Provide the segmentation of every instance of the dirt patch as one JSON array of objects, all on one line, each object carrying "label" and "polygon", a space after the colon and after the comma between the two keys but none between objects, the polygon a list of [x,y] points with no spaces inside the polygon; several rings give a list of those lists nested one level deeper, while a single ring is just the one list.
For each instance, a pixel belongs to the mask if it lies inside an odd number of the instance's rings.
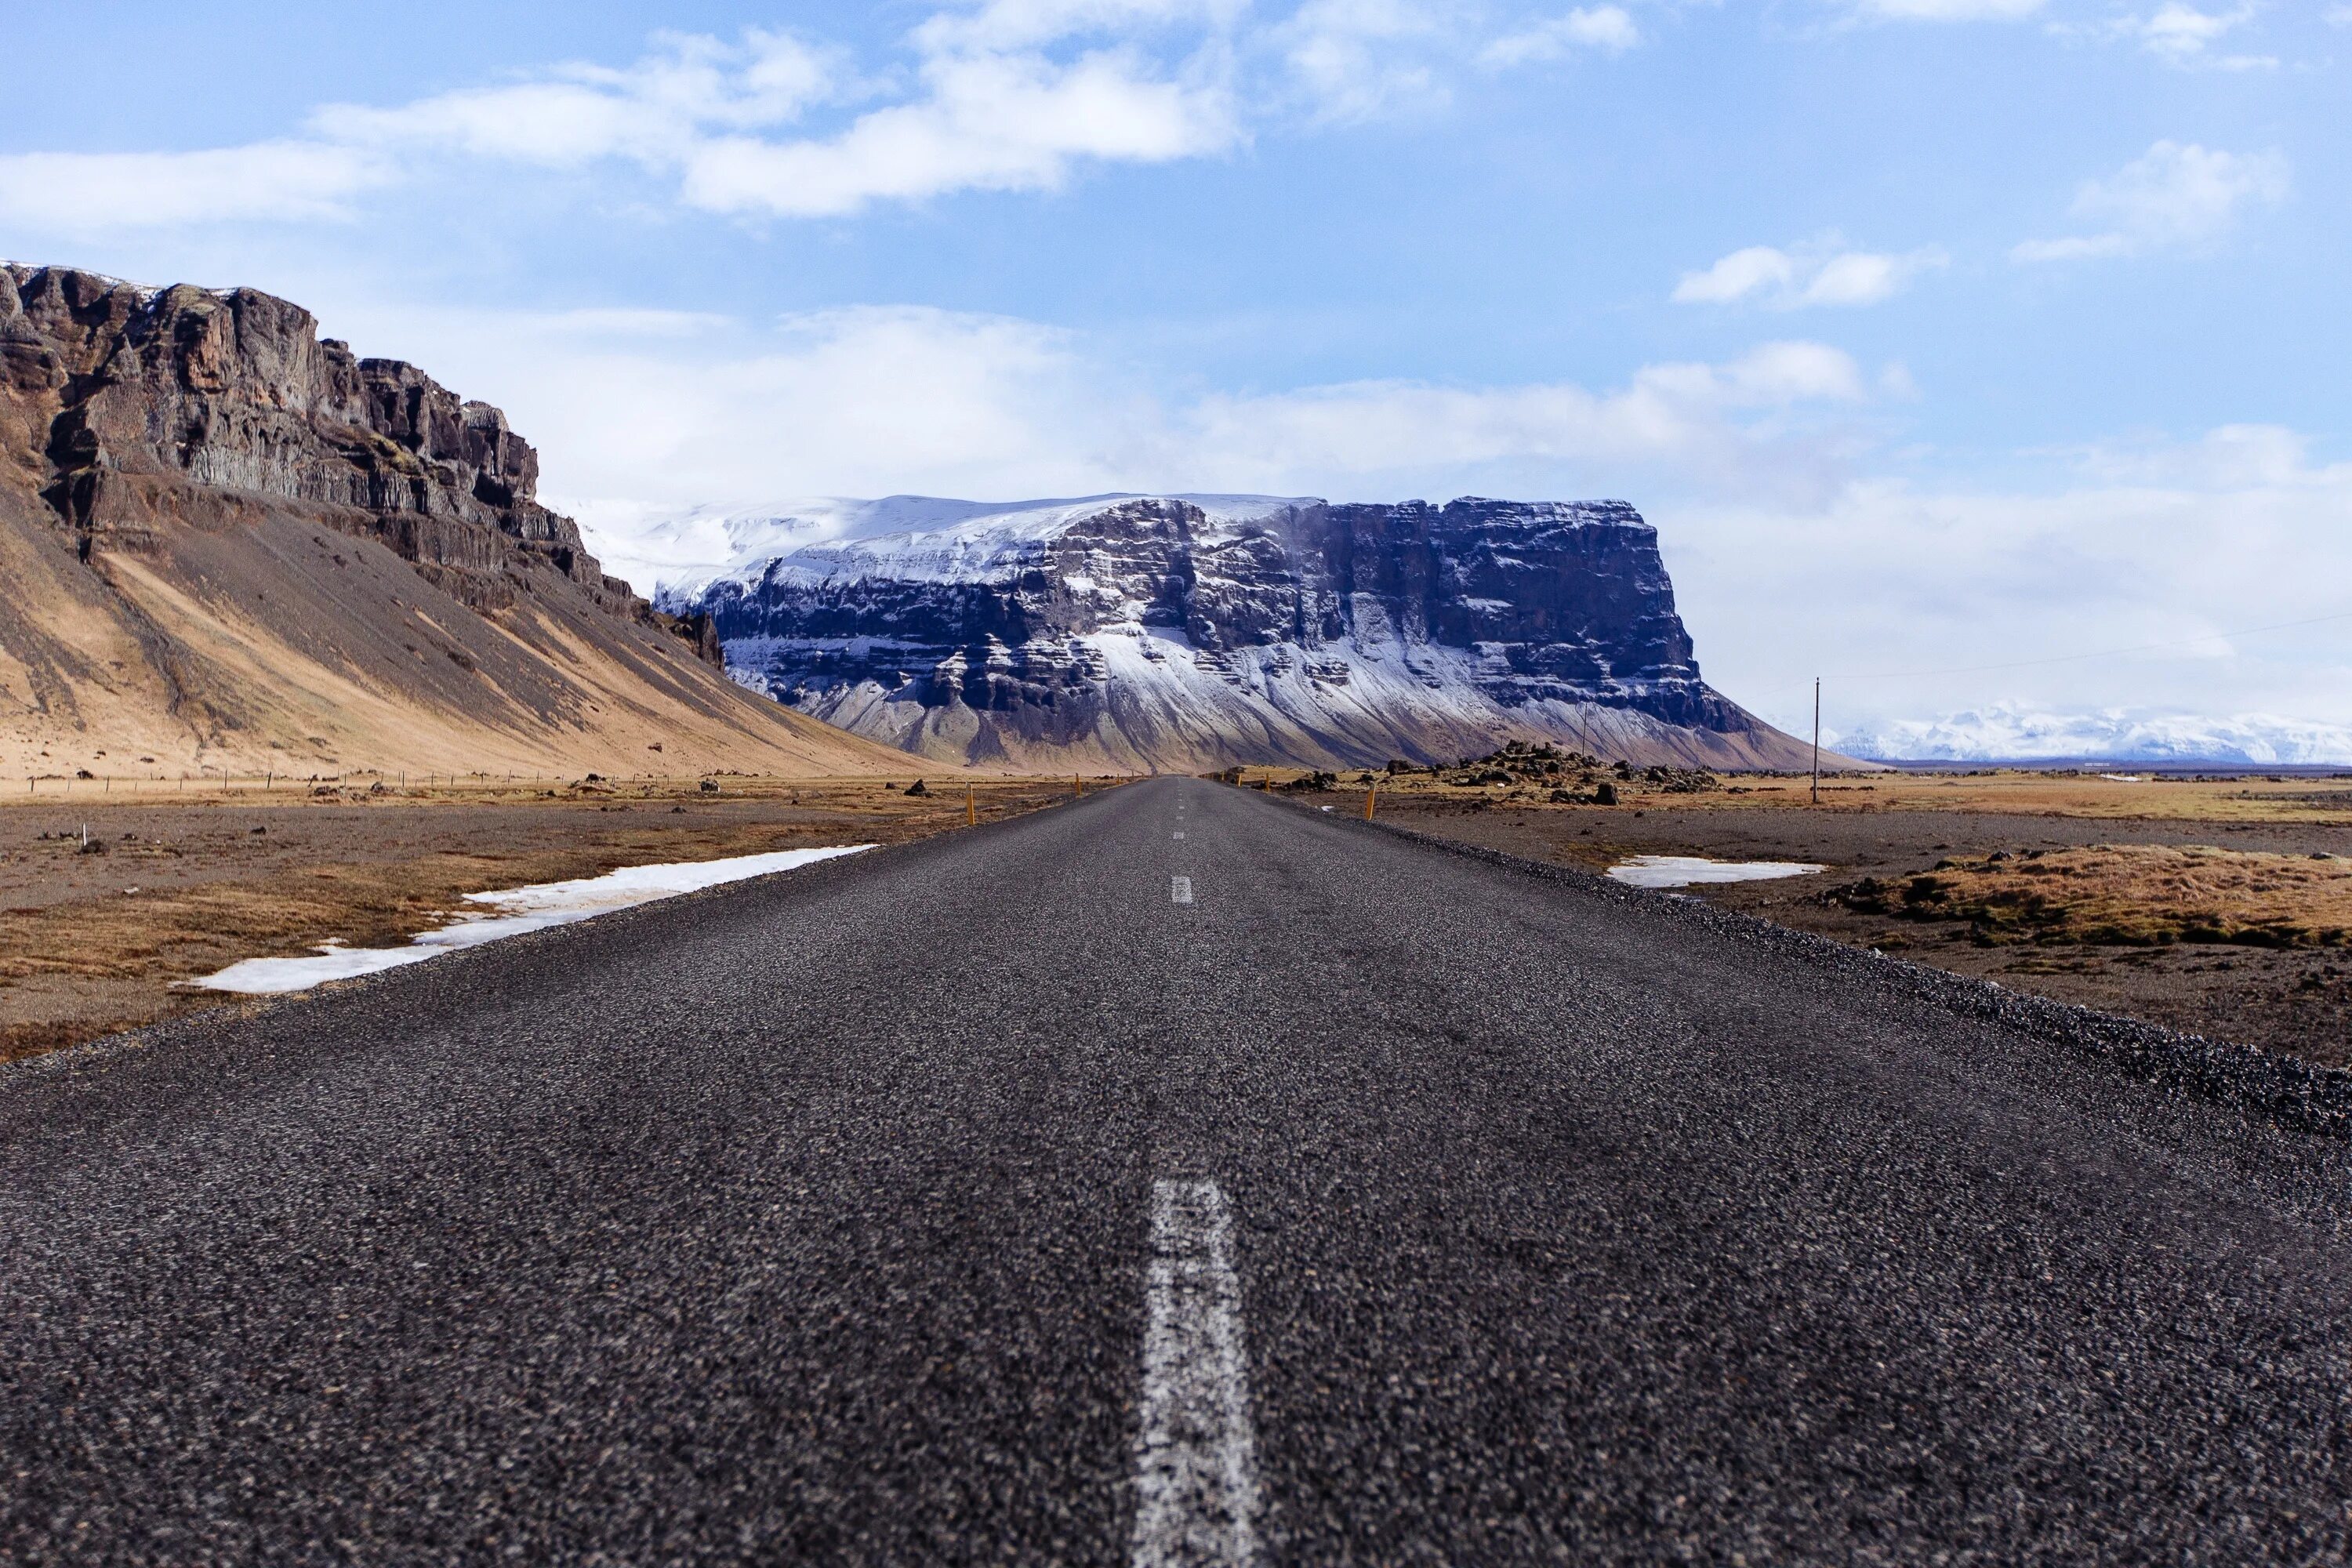
[{"label": "dirt patch", "polygon": [[[1506,790],[1381,786],[1381,820],[1543,861],[1600,871],[1636,853],[1812,862],[1829,868],[1817,876],[1689,889],[1690,894],[1801,930],[2063,1001],[2332,1065],[2352,1065],[2352,949],[2333,944],[2326,933],[2352,928],[2352,911],[2335,901],[2352,893],[2352,815],[2306,781],[2224,780],[2133,786],[2077,775],[1878,777],[1808,806],[1805,782],[1726,778],[1723,790],[1672,796],[1627,791],[1614,808],[1506,798]],[[1951,884],[1951,901],[1924,914],[1906,913],[1901,890],[1923,876]],[[1974,904],[2024,912],[2026,891],[2042,895],[2038,923],[2019,917],[1980,940]],[[1328,797],[1339,812],[1361,812],[1364,790],[1349,773]],[[1866,879],[1895,890],[1884,907],[1843,893]],[[2147,812],[2121,814],[2103,790],[2135,790]],[[2021,870],[2052,862],[2078,868],[2073,878]]]},{"label": "dirt patch", "polygon": [[[395,945],[461,910],[466,893],[603,874],[627,865],[698,860],[854,842],[897,843],[964,826],[968,810],[961,784],[909,795],[901,781],[803,785],[734,778],[622,785],[583,781],[559,790],[495,789],[357,793],[289,790],[173,803],[37,802],[0,809],[0,1059],[37,1053],[204,1008],[232,1005],[224,995],[182,985],[245,958],[299,954],[331,940],[359,946]],[[978,784],[970,812],[983,822],[1068,799],[1067,781]]]}]

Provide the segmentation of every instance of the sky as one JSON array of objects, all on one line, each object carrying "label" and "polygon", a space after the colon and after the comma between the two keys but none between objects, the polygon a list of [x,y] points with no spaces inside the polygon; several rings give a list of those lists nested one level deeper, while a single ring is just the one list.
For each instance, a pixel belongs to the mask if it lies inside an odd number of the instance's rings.
[{"label": "sky", "polygon": [[0,257],[287,295],[362,353],[410,359],[465,395],[499,404],[542,452],[542,492],[623,558],[635,529],[686,508],[907,492],[997,500],[1129,490],[1632,500],[1656,527],[1703,668],[1718,689],[1780,724],[1806,727],[1819,675],[1828,731],[1962,751],[2129,734],[2234,735],[2280,756],[2352,762],[2352,5],[2333,0],[1628,0],[1576,6],[1484,0],[975,0],[868,5],[413,4],[394,8],[119,1],[12,16],[13,54],[85,67],[15,73],[0,107]]}]

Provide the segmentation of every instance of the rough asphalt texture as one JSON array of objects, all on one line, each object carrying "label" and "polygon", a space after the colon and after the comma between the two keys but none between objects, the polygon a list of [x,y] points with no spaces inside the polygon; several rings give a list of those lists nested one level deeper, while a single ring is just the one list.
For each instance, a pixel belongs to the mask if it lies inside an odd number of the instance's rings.
[{"label": "rough asphalt texture", "polygon": [[1213,1176],[1233,1203],[1268,1560],[1296,1563],[2336,1562],[2352,1550],[2352,1145],[2138,1081],[2096,1056],[1919,992],[1887,965],[1835,962],[1641,898],[1513,871],[1216,784],[1164,779],[1026,817],[433,961],[322,998],[153,1032],[0,1072],[0,1562],[1118,1563],[1129,1545],[1150,1189],[1157,1176]]}]

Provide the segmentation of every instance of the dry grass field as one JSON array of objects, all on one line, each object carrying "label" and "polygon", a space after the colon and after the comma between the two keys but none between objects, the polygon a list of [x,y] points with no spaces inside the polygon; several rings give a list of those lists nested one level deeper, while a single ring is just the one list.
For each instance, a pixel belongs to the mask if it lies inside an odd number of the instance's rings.
[{"label": "dry grass field", "polygon": [[[623,866],[711,858],[846,843],[893,843],[962,827],[966,821],[965,782],[931,778],[925,795],[908,795],[914,772],[895,780],[802,782],[741,777],[615,782],[446,781],[195,791],[79,788],[0,804],[0,1059],[36,1053],[229,1001],[184,984],[245,958],[301,954],[330,940],[359,946],[395,945],[457,911],[467,893],[604,874]],[[1067,779],[972,781],[972,811],[982,822],[1068,799]]]},{"label": "dry grass field", "polygon": [[1967,922],[1973,939],[1985,945],[2065,942],[2116,946],[2159,946],[2181,942],[2272,947],[2342,948],[2352,937],[2352,862],[2323,850],[2299,855],[2231,850],[2205,846],[2122,845],[2013,854],[2004,850],[1968,860],[1941,859],[1927,872],[1892,882],[1868,878],[1840,891],[1845,904],[1859,912],[1922,921]]}]

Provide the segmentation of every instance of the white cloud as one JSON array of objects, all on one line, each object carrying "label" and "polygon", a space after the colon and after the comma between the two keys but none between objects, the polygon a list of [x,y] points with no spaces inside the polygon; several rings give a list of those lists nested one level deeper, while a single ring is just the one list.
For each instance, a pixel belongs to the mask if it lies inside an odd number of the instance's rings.
[{"label": "white cloud", "polygon": [[1580,7],[1495,39],[1480,52],[1483,63],[1506,68],[1524,64],[1559,60],[1588,49],[1617,54],[1638,45],[1642,37],[1631,16],[1621,5],[1608,5],[1589,8]]},{"label": "white cloud", "polygon": [[736,47],[704,37],[665,36],[656,53],[619,69],[576,64],[555,67],[543,79],[450,92],[392,109],[329,104],[310,116],[313,133],[327,141],[349,145],[443,149],[477,156],[561,166],[621,155],[651,164],[676,163],[709,133],[783,125],[836,92],[846,71],[842,60],[788,34],[753,30]]},{"label": "white cloud", "polygon": [[[1556,380],[1493,386],[1390,381],[1176,395],[1154,366],[1126,362],[1085,337],[1028,321],[899,306],[823,311],[765,324],[635,310],[528,315],[331,307],[328,326],[364,351],[415,359],[453,387],[501,405],[541,450],[550,500],[625,544],[650,517],[812,494],[930,493],[998,499],[1137,489],[1247,490],[1370,500],[1473,493],[1538,497],[1627,496],[1656,523],[1708,677],[1738,700],[1790,722],[1804,715],[1813,673],[1829,674],[1829,722],[1841,730],[2011,703],[2023,712],[2062,714],[2160,705],[2207,714],[2271,713],[2352,727],[2352,625],[2011,670],[1972,668],[2181,639],[2338,613],[2352,568],[2352,463],[2323,461],[2297,431],[2231,425],[2187,440],[2138,439],[2019,457],[2027,477],[2007,487],[1886,474],[1866,438],[1889,380],[1817,342],[1769,342],[1727,361],[1651,365],[1606,386]],[[617,557],[648,572],[660,561],[625,547]]]},{"label": "white cloud", "polygon": [[1882,19],[1940,22],[1990,20],[2020,20],[2040,12],[2044,0],[1853,0],[1852,9],[1859,16]]},{"label": "white cloud", "polygon": [[2100,24],[2053,26],[2053,32],[2132,42],[2174,67],[2240,70],[2274,68],[2280,63],[2274,56],[2214,53],[2212,46],[2255,18],[2260,8],[2254,0],[2244,0],[2229,10],[2208,12],[2182,0],[2167,0],[2151,13],[2126,15]]},{"label": "white cloud", "polygon": [[1034,190],[1058,187],[1076,161],[1157,163],[1214,153],[1233,144],[1240,133],[1222,84],[1157,80],[1129,57],[1091,54],[1066,66],[1030,56],[986,55],[935,60],[923,70],[929,93],[918,102],[873,110],[834,139],[779,143],[748,136],[720,138],[698,145],[687,161],[682,192],[688,204],[708,209],[801,216],[844,215],[878,199],[915,200],[957,190]]},{"label": "white cloud", "polygon": [[1353,121],[1447,102],[1451,90],[1438,62],[1457,48],[1460,20],[1448,6],[1422,0],[1308,0],[1270,35],[1297,90],[1304,94],[1317,117],[1328,121]]},{"label": "white cloud", "polygon": [[352,198],[393,178],[383,161],[359,148],[294,142],[268,142],[235,148],[180,153],[37,153],[0,156],[0,221],[38,231],[79,236],[134,228],[256,220],[335,220],[352,216]]},{"label": "white cloud", "polygon": [[1081,338],[1033,321],[912,307],[870,307],[797,315],[768,327],[661,311],[509,313],[329,309],[331,326],[366,351],[415,360],[466,394],[498,403],[542,449],[550,492],[593,519],[700,502],[751,503],[792,494],[925,492],[1002,497],[1152,487],[1383,494],[1454,486],[1560,487],[1563,468],[1592,477],[1670,471],[1687,482],[1722,482],[1742,493],[1820,488],[1822,431],[1870,408],[1874,381],[1841,351],[1811,342],[1768,342],[1727,362],[1654,364],[1611,389],[1556,381],[1491,387],[1385,381],[1172,397],[1152,368],[1119,363]]},{"label": "white cloud", "polygon": [[1829,725],[1843,731],[2009,704],[2021,712],[2068,715],[2120,708],[2193,714],[2288,714],[2311,722],[2352,727],[2352,623],[2337,621],[2235,637],[2217,635],[2342,615],[2338,584],[2352,573],[2352,464],[2315,461],[2299,434],[2273,427],[2230,426],[2185,441],[2146,440],[2043,457],[2043,468],[2009,488],[1855,476],[1817,504],[1671,497],[1645,510],[1660,527],[1679,596],[1710,679],[1742,700],[1789,721],[1808,713],[1811,676],[1826,675]]},{"label": "white cloud", "polygon": [[2207,47],[2253,16],[2252,5],[2243,5],[2228,13],[2206,13],[2176,0],[2168,0],[2148,17],[2130,24],[2149,51],[2177,61],[2202,54]]},{"label": "white cloud", "polygon": [[834,136],[793,138],[757,134],[793,121],[839,87],[838,64],[786,35],[755,33],[733,51],[703,38],[673,40],[668,51],[620,72],[568,68],[562,79],[445,96],[391,110],[330,109],[315,118],[322,133],[364,143],[438,145],[477,155],[562,165],[618,156],[677,175],[680,198],[705,210],[805,216],[849,214],[876,200],[917,200],[963,189],[1034,190],[1060,186],[1076,161],[1158,162],[1222,151],[1237,136],[1224,87],[1217,79],[1164,79],[1144,57],[1107,49],[1060,61],[1034,49],[989,47],[996,40],[1024,42],[1153,8],[1110,5],[1003,5],[936,18],[919,28],[920,91],[908,100],[865,111]]},{"label": "white cloud", "polygon": [[56,233],[179,225],[215,219],[341,217],[356,193],[421,173],[420,160],[436,154],[570,169],[618,159],[672,181],[678,200],[704,210],[786,216],[840,216],[878,201],[913,201],[961,190],[1045,190],[1062,185],[1078,163],[1156,163],[1217,153],[1240,141],[1225,54],[1213,38],[1174,61],[1125,41],[1076,51],[1045,47],[1108,32],[1189,22],[1215,28],[1233,9],[1227,0],[1004,0],[971,12],[941,13],[908,35],[918,58],[909,92],[854,115],[829,133],[791,134],[817,107],[874,93],[840,55],[785,33],[751,29],[738,43],[664,34],[653,53],[625,68],[562,65],[528,80],[450,92],[389,108],[329,104],[310,115],[307,138],[194,153],[146,154],[36,153],[0,157],[0,218]]},{"label": "white cloud", "polygon": [[1127,35],[1135,31],[1190,25],[1221,30],[1230,26],[1247,7],[1246,0],[989,0],[973,10],[939,12],[917,28],[913,37],[919,45],[935,51],[996,51],[1034,47],[1076,35]]},{"label": "white cloud", "polygon": [[2134,254],[2154,248],[2200,247],[2217,240],[2231,227],[2241,209],[2250,205],[2273,205],[2284,200],[2290,184],[2287,163],[2278,153],[2240,154],[2161,140],[2144,155],[2108,179],[2084,182],[2071,206],[2074,216],[2105,226],[2097,233],[2025,242],[2012,248],[2013,258],[2028,262],[2065,260]]},{"label": "white cloud", "polygon": [[866,76],[846,52],[783,30],[750,28],[736,40],[660,33],[646,56],[622,68],[576,62],[390,106],[331,103],[312,111],[299,137],[194,153],[0,155],[0,218],[32,231],[78,233],[259,218],[296,220],[350,216],[354,197],[377,186],[425,180],[440,160],[476,160],[563,170],[630,165],[686,207],[756,216],[833,216],[964,191],[1053,191],[1087,167],[1213,157],[1247,142],[1255,126],[1286,116],[1341,122],[1444,104],[1459,69],[1555,58],[1575,49],[1617,53],[1639,41],[1632,14],[1617,4],[1580,7],[1496,36],[1480,0],[1303,0],[1286,16],[1257,17],[1244,0],[991,0],[937,11],[903,36],[909,63]]},{"label": "white cloud", "polygon": [[1685,273],[1672,294],[1676,302],[1727,304],[1753,299],[1782,310],[1808,306],[1859,306],[1879,303],[1901,291],[1919,273],[1947,265],[1948,258],[1936,247],[1898,254],[1840,249],[1833,242],[1786,250],[1771,247],[1751,247],[1726,255],[1706,270]]}]

